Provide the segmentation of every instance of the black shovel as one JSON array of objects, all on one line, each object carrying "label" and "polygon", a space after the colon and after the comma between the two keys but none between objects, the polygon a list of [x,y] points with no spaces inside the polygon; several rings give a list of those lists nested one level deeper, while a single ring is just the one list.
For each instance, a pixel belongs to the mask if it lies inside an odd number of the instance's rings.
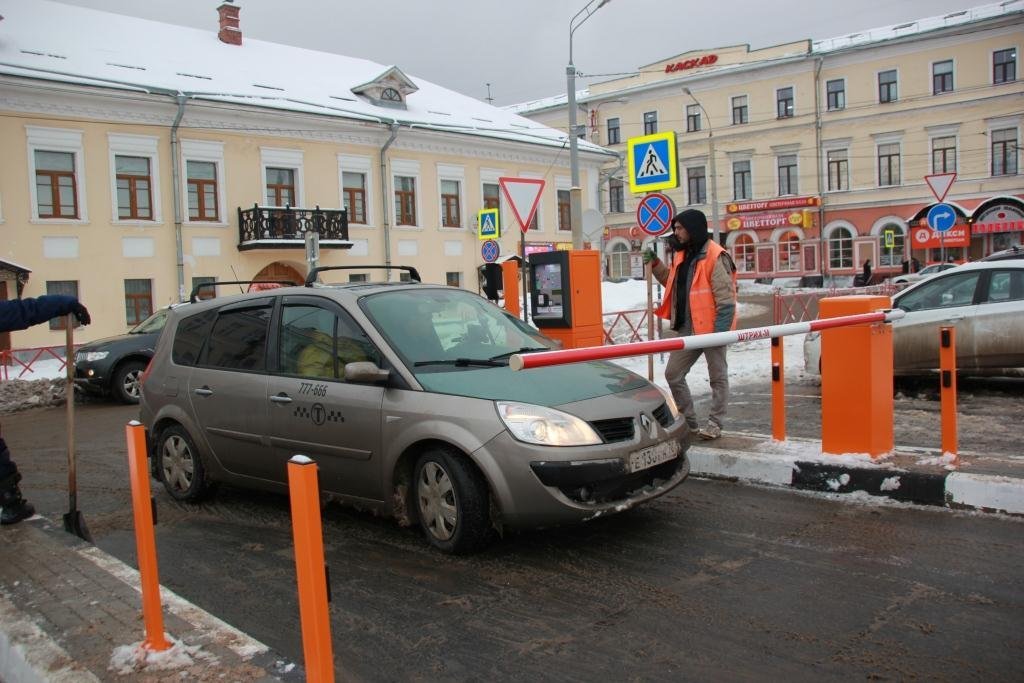
[{"label": "black shovel", "polygon": [[67,314],[66,319],[66,407],[68,444],[67,448],[68,468],[69,510],[63,517],[64,529],[86,541],[93,542],[81,512],[77,508],[77,479],[74,434],[74,405],[75,401],[74,384],[74,352],[73,331],[76,320],[73,314]]}]

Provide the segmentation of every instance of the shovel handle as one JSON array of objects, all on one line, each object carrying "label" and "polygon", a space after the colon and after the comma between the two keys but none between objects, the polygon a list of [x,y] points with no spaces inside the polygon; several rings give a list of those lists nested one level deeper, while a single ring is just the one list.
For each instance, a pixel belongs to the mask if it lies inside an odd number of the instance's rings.
[{"label": "shovel handle", "polygon": [[69,313],[66,317],[66,386],[65,390],[66,408],[67,434],[68,482],[70,512],[74,513],[77,508],[77,485],[74,431],[74,330],[75,319],[74,315]]}]

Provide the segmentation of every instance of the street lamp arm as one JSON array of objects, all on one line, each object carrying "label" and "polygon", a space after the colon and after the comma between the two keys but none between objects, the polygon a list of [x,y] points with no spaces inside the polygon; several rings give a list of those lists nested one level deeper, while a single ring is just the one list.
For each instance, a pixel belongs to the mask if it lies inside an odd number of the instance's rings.
[{"label": "street lamp arm", "polygon": [[[591,0],[574,15],[570,21],[569,40],[569,64],[573,65],[573,57],[572,40],[574,32],[591,16],[606,4],[612,0]],[[596,6],[592,7],[595,3],[599,3]],[[582,19],[579,18],[583,15]]]}]

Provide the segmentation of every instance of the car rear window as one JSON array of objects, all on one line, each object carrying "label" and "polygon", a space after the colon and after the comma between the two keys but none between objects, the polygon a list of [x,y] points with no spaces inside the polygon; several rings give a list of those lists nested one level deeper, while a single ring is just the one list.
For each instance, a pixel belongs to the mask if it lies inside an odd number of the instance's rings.
[{"label": "car rear window", "polygon": [[208,310],[184,318],[178,323],[172,347],[172,361],[178,365],[191,366],[195,364],[203,345],[217,314],[217,310]]}]

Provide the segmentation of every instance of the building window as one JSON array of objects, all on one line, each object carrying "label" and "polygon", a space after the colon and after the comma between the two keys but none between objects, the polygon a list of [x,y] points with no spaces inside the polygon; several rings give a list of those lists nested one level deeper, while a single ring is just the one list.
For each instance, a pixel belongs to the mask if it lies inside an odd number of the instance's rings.
[{"label": "building window", "polygon": [[953,91],[954,87],[953,76],[953,60],[947,60],[933,63],[933,94],[938,94]]},{"label": "building window", "polygon": [[39,218],[78,218],[77,185],[75,171],[75,154],[68,152],[59,152],[36,150],[34,154],[36,171],[36,186]]},{"label": "building window", "polygon": [[152,281],[148,279],[124,279],[126,321],[128,325],[136,325],[152,315]]},{"label": "building window", "polygon": [[1016,49],[1011,49],[996,50],[993,55],[993,83],[996,84],[1011,82],[1016,80]]},{"label": "building window", "polygon": [[647,135],[658,133],[657,111],[653,111],[651,112],[645,112],[643,115],[644,134]]},{"label": "building window", "polygon": [[460,202],[460,183],[456,180],[441,180],[442,227],[456,228],[461,227]]},{"label": "building window", "polygon": [[368,282],[368,277],[366,273],[354,273],[348,275],[348,282]]},{"label": "building window", "polygon": [[778,195],[793,195],[798,194],[797,163],[797,155],[786,155],[777,157],[779,186],[778,191]]},{"label": "building window", "polygon": [[609,182],[609,212],[614,213],[620,213],[624,212],[624,185],[622,180],[617,178],[612,178]]},{"label": "building window", "polygon": [[630,254],[630,250],[628,246],[621,241],[612,246],[608,261],[609,273],[609,277],[614,280],[630,278],[631,274]]},{"label": "building window", "polygon": [[348,222],[358,224],[367,224],[366,201],[366,173],[343,171],[342,176],[343,207],[347,212]]},{"label": "building window", "polygon": [[878,145],[878,176],[879,186],[894,186],[900,184],[900,145],[896,143]]},{"label": "building window", "polygon": [[686,109],[686,114],[687,132],[695,132],[701,130],[701,112],[698,105],[688,105]]},{"label": "building window", "polygon": [[496,183],[483,183],[483,203],[485,209],[500,209],[500,186]]},{"label": "building window", "polygon": [[788,232],[778,239],[778,271],[794,272],[802,270],[801,261],[801,244],[799,235],[794,232]]},{"label": "building window", "polygon": [[841,227],[834,229],[828,241],[829,259],[829,265],[831,269],[853,268],[853,235],[849,229]]},{"label": "building window", "polygon": [[740,234],[737,238],[732,248],[733,256],[738,272],[745,273],[751,273],[756,271],[755,244],[753,239],[750,235],[744,234]]},{"label": "building window", "polygon": [[1017,130],[1012,128],[991,131],[992,149],[992,176],[1013,175],[1018,173],[1017,155],[1019,149],[1017,143]]},{"label": "building window", "polygon": [[748,111],[747,96],[743,96],[736,96],[732,98],[732,121],[733,125],[748,124]]},{"label": "building window", "polygon": [[[191,279],[191,283],[192,291],[196,291],[196,288],[200,285],[211,284],[217,281],[214,276],[193,276]],[[207,286],[197,291],[197,298],[201,300],[213,299],[216,295],[215,287]]]},{"label": "building window", "polygon": [[557,190],[556,196],[557,200],[558,222],[558,231],[571,231],[570,190]]},{"label": "building window", "polygon": [[706,178],[704,165],[687,169],[688,203],[690,205],[706,204]]},{"label": "building window", "polygon": [[777,89],[777,118],[786,118],[794,116],[794,96],[792,87]]},{"label": "building window", "polygon": [[446,282],[447,286],[459,288],[463,287],[462,286],[462,272],[446,272]]},{"label": "building window", "polygon": [[266,167],[266,199],[267,205],[276,207],[293,206],[295,201],[295,169]]},{"label": "building window", "polygon": [[827,81],[826,85],[827,105],[827,109],[830,111],[845,109],[845,79],[836,79]]},{"label": "building window", "polygon": [[849,189],[848,163],[848,153],[846,149],[840,150],[831,150],[827,152],[828,186],[828,191],[841,191]]},{"label": "building window", "polygon": [[115,162],[118,218],[133,220],[152,220],[152,203],[150,169],[150,160],[145,157],[115,155]]},{"label": "building window", "polygon": [[957,168],[956,159],[956,136],[945,136],[932,139],[932,173],[951,173],[956,172]]},{"label": "building window", "polygon": [[394,189],[395,212],[397,225],[405,225],[412,226],[416,225],[416,177],[400,176],[394,176]]},{"label": "building window", "polygon": [[[78,297],[78,281],[46,281],[46,291],[47,295],[61,295]],[[54,330],[62,330],[66,329],[66,325],[67,315],[62,315],[49,320],[49,329]],[[73,327],[78,327],[81,325],[76,320]]]},{"label": "building window", "polygon": [[216,166],[215,162],[187,160],[186,165],[186,178],[189,221],[217,221],[219,216]]},{"label": "building window", "polygon": [[897,85],[897,70],[893,69],[878,73],[878,80],[879,102],[884,103],[894,102],[898,100]]},{"label": "building window", "polygon": [[739,200],[749,199],[752,197],[751,190],[751,163],[749,160],[733,162],[733,183],[734,187],[733,200]]},{"label": "building window", "polygon": [[607,119],[607,144],[612,145],[621,143],[620,123],[620,119],[616,117]]},{"label": "building window", "polygon": [[399,281],[405,283],[412,282],[411,274],[407,271],[401,271],[399,274]]}]

